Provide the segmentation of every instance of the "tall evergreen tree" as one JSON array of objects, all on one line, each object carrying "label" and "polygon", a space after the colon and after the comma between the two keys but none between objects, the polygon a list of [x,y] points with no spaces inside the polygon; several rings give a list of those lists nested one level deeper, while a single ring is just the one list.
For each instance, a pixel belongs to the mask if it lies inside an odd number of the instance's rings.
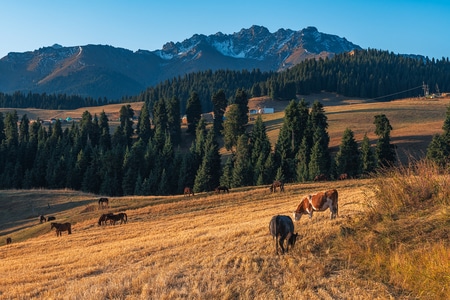
[{"label": "tall evergreen tree", "polygon": [[368,174],[375,170],[376,165],[376,161],[375,156],[368,137],[367,134],[365,134],[361,143],[361,148],[360,152],[361,156],[360,162],[361,160],[361,173],[364,174]]},{"label": "tall evergreen tree", "polygon": [[219,183],[221,171],[221,160],[219,152],[219,148],[218,144],[215,139],[215,134],[213,130],[209,130],[205,141],[204,148],[204,152],[205,154],[196,175],[194,185],[194,191],[198,192],[209,191],[213,190]]},{"label": "tall evergreen tree", "polygon": [[224,137],[224,145],[227,150],[231,150],[237,145],[237,141],[238,137],[244,133],[246,129],[242,125],[239,120],[240,116],[239,109],[238,105],[232,104],[226,114],[226,118],[223,125],[224,127],[223,133]]},{"label": "tall evergreen tree", "polygon": [[248,96],[246,92],[242,89],[238,89],[236,92],[233,103],[237,105],[238,107],[238,122],[240,128],[241,126],[245,132],[245,127],[248,123],[248,114],[249,110],[248,103]]},{"label": "tall evergreen tree", "polygon": [[187,102],[186,107],[186,114],[188,125],[188,127],[187,132],[190,133],[195,134],[195,130],[199,121],[200,121],[202,112],[202,107],[201,102],[199,96],[197,92],[192,92]]},{"label": "tall evergreen tree", "polygon": [[346,173],[352,177],[358,175],[360,172],[360,155],[357,142],[354,137],[353,131],[351,129],[347,128],[344,132],[339,149],[337,153],[335,158],[336,172],[337,175]]},{"label": "tall evergreen tree", "polygon": [[139,116],[137,125],[136,130],[138,137],[138,138],[142,139],[145,144],[148,143],[148,142],[152,135],[151,123],[150,118],[150,113],[148,109],[147,104],[145,101],[142,107],[140,115]]},{"label": "tall evergreen tree", "polygon": [[375,155],[377,162],[378,166],[389,166],[395,163],[396,159],[395,150],[395,146],[390,143],[390,132],[392,128],[388,119],[385,114],[375,115],[374,121],[375,127],[376,125],[375,133],[379,138],[376,145],[375,151]]},{"label": "tall evergreen tree", "polygon": [[233,171],[233,180],[232,187],[236,187],[247,186],[252,184],[253,173],[252,172],[252,167],[250,163],[249,142],[248,136],[245,133],[239,136],[237,143],[236,151],[234,159],[235,159]]},{"label": "tall evergreen tree", "polygon": [[258,116],[252,129],[250,139],[250,152],[251,150],[250,159],[251,165],[254,166],[254,171],[253,184],[262,184],[266,183],[264,176],[264,164],[268,157],[271,151],[271,144],[266,132],[266,128],[263,122],[261,115]]},{"label": "tall evergreen tree", "polygon": [[171,98],[167,101],[166,109],[167,111],[168,130],[170,134],[170,139],[174,146],[178,146],[180,144],[181,140],[181,122],[180,107],[180,103],[179,99],[175,96]]},{"label": "tall evergreen tree", "polygon": [[223,89],[220,89],[218,92],[213,95],[212,99],[213,109],[214,119],[213,123],[213,127],[217,135],[221,134],[221,133],[223,129],[223,119],[226,109],[227,105],[227,101],[225,93]]}]

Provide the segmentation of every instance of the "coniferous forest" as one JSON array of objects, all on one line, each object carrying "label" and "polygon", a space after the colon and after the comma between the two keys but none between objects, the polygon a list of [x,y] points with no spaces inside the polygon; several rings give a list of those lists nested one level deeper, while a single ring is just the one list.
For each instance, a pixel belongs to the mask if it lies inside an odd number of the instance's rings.
[{"label": "coniferous forest", "polygon": [[[331,59],[306,61],[287,71],[276,73],[262,73],[257,70],[236,72],[232,71],[200,72],[164,82],[124,101],[144,101],[136,123],[133,109],[128,105],[121,106],[120,124],[112,131],[105,113],[93,116],[87,110],[80,121],[64,129],[60,121],[45,127],[41,122],[31,122],[25,114],[20,119],[16,112],[0,114],[0,188],[67,188],[111,196],[132,195],[166,195],[182,193],[184,186],[192,186],[196,192],[210,191],[220,184],[232,187],[267,184],[276,179],[288,182],[300,182],[312,180],[322,173],[331,179],[345,173],[349,176],[358,176],[372,171],[377,167],[395,163],[394,149],[390,142],[391,125],[385,115],[374,116],[378,141],[372,149],[366,137],[358,147],[351,130],[345,130],[338,152],[332,155],[329,150],[328,121],[320,102],[309,103],[297,99],[297,95],[322,91],[335,92],[348,96],[371,98],[386,101],[394,98],[418,96],[424,83],[445,90],[450,89],[450,65],[447,59],[437,60],[420,60],[377,50],[368,50],[338,55]],[[248,98],[267,95],[275,99],[291,100],[285,111],[284,121],[275,145],[271,145],[261,118],[257,119],[250,131],[247,126]],[[74,108],[76,98],[63,95],[55,96],[14,93],[14,95],[0,95],[1,106],[52,108]],[[189,149],[182,149],[180,145],[184,137],[181,130],[181,117],[185,113],[189,124],[187,132],[194,139]],[[200,115],[213,110],[215,117],[212,127],[206,124]],[[219,154],[219,140],[232,154],[225,162]],[[84,99],[76,104],[104,105],[108,100]]]}]

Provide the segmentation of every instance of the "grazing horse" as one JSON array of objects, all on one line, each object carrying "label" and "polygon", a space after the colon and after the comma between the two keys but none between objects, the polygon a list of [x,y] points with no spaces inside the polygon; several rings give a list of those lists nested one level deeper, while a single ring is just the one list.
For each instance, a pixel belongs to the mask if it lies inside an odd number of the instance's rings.
[{"label": "grazing horse", "polygon": [[346,173],[342,173],[344,174],[340,174],[338,178],[338,180],[345,180],[349,178],[348,174]]},{"label": "grazing horse", "polygon": [[51,229],[55,228],[56,230],[56,235],[58,236],[62,236],[62,231],[68,231],[68,234],[71,234],[71,223],[56,223],[52,222],[51,225]]},{"label": "grazing horse", "polygon": [[329,208],[331,212],[331,219],[335,219],[338,214],[338,193],[336,189],[332,189],[325,192],[320,192],[314,195],[310,195],[304,198],[300,203],[297,208],[293,213],[294,220],[298,222],[303,214],[308,214],[310,219],[311,219],[314,211],[324,211]]},{"label": "grazing horse", "polygon": [[42,215],[40,217],[40,223],[46,222],[46,218]]},{"label": "grazing horse", "polygon": [[6,239],[6,243],[7,245],[12,243],[12,238],[11,237],[7,237]]},{"label": "grazing horse", "polygon": [[107,214],[105,223],[108,219],[110,221],[110,225],[116,225],[114,224],[118,221],[120,221],[120,224],[125,223],[126,225],[127,221],[127,214],[125,213],[120,213],[116,215],[112,214]]},{"label": "grazing horse", "polygon": [[[289,246],[294,247],[296,240],[298,236],[298,232],[294,234],[294,225],[291,218],[289,216],[281,215],[273,216],[269,224],[269,230],[272,236],[276,239],[275,243],[277,256],[278,254],[278,243],[281,248],[281,253],[283,254],[288,252]],[[284,247],[284,242],[285,238],[287,240],[286,251]]]},{"label": "grazing horse", "polygon": [[326,181],[328,180],[328,176],[325,174],[321,174],[316,176],[315,175],[314,181]]},{"label": "grazing horse", "polygon": [[215,192],[216,194],[220,194],[221,191],[228,193],[229,193],[229,191],[228,187],[224,186],[218,186],[217,188],[216,186]]},{"label": "grazing horse", "polygon": [[105,197],[101,197],[103,198],[99,198],[98,202],[99,208],[103,208],[104,204],[108,209],[109,207],[109,199]]},{"label": "grazing horse", "polygon": [[194,196],[194,193],[192,188],[190,187],[185,187],[184,190],[184,196],[188,195],[189,197],[192,193],[192,196]]},{"label": "grazing horse", "polygon": [[275,181],[274,181],[270,187],[270,191],[272,192],[276,192],[276,189],[279,188],[280,192],[284,192],[284,182],[282,181],[277,180]]},{"label": "grazing horse", "polygon": [[99,219],[98,224],[100,227],[103,223],[103,225],[106,225],[107,217],[109,215],[114,215],[111,213],[107,213],[109,214],[102,214]]},{"label": "grazing horse", "polygon": [[57,220],[56,219],[56,217],[52,216],[48,216],[50,217],[47,217],[47,221]]}]

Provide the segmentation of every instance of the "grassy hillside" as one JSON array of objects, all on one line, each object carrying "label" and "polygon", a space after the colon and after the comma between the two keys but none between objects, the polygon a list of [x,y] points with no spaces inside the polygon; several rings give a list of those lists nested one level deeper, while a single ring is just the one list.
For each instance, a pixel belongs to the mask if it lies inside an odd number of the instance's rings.
[{"label": "grassy hillside", "polygon": [[[111,209],[99,209],[97,202],[99,196],[66,190],[14,190],[0,191],[0,299],[450,299],[450,250],[449,246],[450,208],[450,177],[433,166],[420,162],[413,166],[380,173],[369,179],[287,185],[285,193],[270,194],[268,187],[248,187],[231,190],[231,194],[202,193],[189,198],[178,195],[163,197],[132,197],[110,198]],[[433,134],[440,133],[449,99],[410,99],[381,103],[374,103],[350,99],[335,99],[333,95],[311,95],[310,102],[321,97],[329,120],[330,146],[335,150],[346,127],[352,128],[358,141],[366,132],[374,140],[373,115],[385,113],[394,129],[391,134],[402,158],[423,154]],[[300,237],[293,250],[285,255],[276,255],[274,241],[269,234],[268,225],[272,216],[278,214],[290,215],[304,195],[336,187],[339,192],[339,218],[329,221],[329,211],[314,214],[312,221],[304,217],[294,225]],[[74,232],[58,238],[48,223],[39,223],[39,214],[55,216],[58,222],[72,222]],[[288,103],[267,103],[280,106],[277,113],[263,116],[273,144],[283,119],[282,108]],[[126,212],[130,220],[127,224],[111,226],[97,226],[99,215],[106,212]],[[5,245],[6,237],[12,237],[13,244]]]},{"label": "grassy hillside", "polygon": [[[450,295],[450,255],[448,236],[450,213],[448,200],[450,179],[427,165],[379,175],[372,179],[287,185],[284,193],[271,194],[267,187],[233,189],[229,194],[216,195],[211,193],[197,194],[193,197],[174,196],[110,198],[111,209],[99,210],[95,196],[69,191],[0,191],[0,204],[9,207],[9,213],[3,213],[0,246],[0,299],[393,299],[447,299]],[[336,187],[339,192],[339,218],[329,220],[329,211],[315,213],[312,220],[305,217],[295,224],[295,232],[299,233],[297,244],[288,254],[276,256],[274,241],[269,234],[268,225],[272,216],[278,214],[290,215],[304,195]],[[30,213],[30,202],[38,213],[49,211],[61,222],[73,222],[73,232],[58,238],[48,223],[40,224],[38,218]],[[107,211],[128,213],[128,224],[97,226],[98,216]],[[5,236],[12,236],[13,244],[5,245]]]}]

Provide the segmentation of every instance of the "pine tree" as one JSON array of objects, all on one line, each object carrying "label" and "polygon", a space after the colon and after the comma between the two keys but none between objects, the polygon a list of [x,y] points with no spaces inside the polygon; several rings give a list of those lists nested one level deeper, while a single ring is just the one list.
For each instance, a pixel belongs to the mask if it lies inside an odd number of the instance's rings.
[{"label": "pine tree", "polygon": [[311,153],[308,168],[309,174],[309,178],[313,178],[318,175],[323,174],[329,174],[330,166],[330,158],[328,150],[328,147],[324,147],[323,139],[327,137],[322,127],[317,127],[314,136],[313,141],[314,139],[314,145],[311,150]]},{"label": "pine tree", "polygon": [[233,158],[231,155],[226,161],[226,162],[223,168],[223,172],[220,179],[220,185],[231,187],[233,183],[233,169],[234,167]]},{"label": "pine tree", "polygon": [[198,170],[195,178],[194,187],[194,191],[198,192],[209,191],[214,189],[219,183],[221,171],[221,160],[219,152],[219,147],[215,139],[215,134],[213,130],[208,131],[208,132],[204,146],[204,156],[201,164]]},{"label": "pine tree", "polygon": [[239,107],[235,104],[230,105],[228,112],[226,114],[226,118],[223,125],[224,127],[223,133],[224,139],[224,145],[227,150],[232,150],[237,144],[237,138],[245,132],[245,128],[241,126],[239,119]]},{"label": "pine tree", "polygon": [[199,121],[200,121],[202,112],[202,107],[201,102],[199,96],[197,92],[192,92],[187,102],[186,107],[186,114],[188,125],[188,127],[187,132],[190,133],[195,134],[195,130]]},{"label": "pine tree", "polygon": [[364,174],[368,174],[375,170],[376,164],[376,160],[374,155],[373,150],[371,147],[369,137],[368,139],[367,134],[365,134],[362,141],[360,153],[361,157],[360,162],[361,160],[361,173]]},{"label": "pine tree", "polygon": [[108,122],[109,121],[107,116],[105,112],[103,110],[100,115],[99,122],[99,126],[100,136],[99,143],[100,147],[104,150],[108,150],[111,149],[111,139],[110,130]]},{"label": "pine tree", "polygon": [[167,109],[168,132],[169,130],[171,140],[174,146],[176,146],[180,144],[181,140],[181,123],[180,106],[180,102],[178,98],[174,96],[167,101],[166,109]]},{"label": "pine tree", "polygon": [[299,182],[303,182],[308,181],[314,179],[310,177],[309,172],[309,167],[310,149],[307,142],[308,137],[304,136],[298,153],[296,159],[297,157],[297,181]]},{"label": "pine tree", "polygon": [[223,89],[221,89],[216,93],[214,94],[212,98],[213,108],[214,119],[213,123],[213,127],[217,135],[221,134],[221,133],[223,129],[223,117],[225,113],[227,105],[227,101],[225,93]]},{"label": "pine tree", "polygon": [[232,180],[233,180],[232,187],[238,187],[251,185],[253,176],[250,161],[249,144],[248,136],[244,134],[239,136],[236,149]]},{"label": "pine tree", "polygon": [[444,136],[439,134],[435,134],[432,139],[432,140],[428,146],[427,149],[426,157],[440,166],[445,167],[447,164],[449,159],[450,151],[450,146],[448,142],[444,137]]},{"label": "pine tree", "polygon": [[360,172],[360,154],[358,149],[358,145],[354,137],[353,131],[351,129],[347,128],[344,132],[339,149],[337,153],[335,158],[336,172],[337,175],[345,173],[352,177],[358,175]]},{"label": "pine tree", "polygon": [[238,107],[238,121],[239,127],[243,128],[243,131],[245,131],[245,127],[248,123],[248,114],[249,110],[248,103],[248,96],[246,92],[242,89],[238,89],[236,92],[235,97],[233,103],[237,105]]},{"label": "pine tree", "polygon": [[137,132],[138,138],[142,139],[145,144],[148,142],[152,135],[150,116],[150,113],[147,106],[146,102],[144,102],[143,106],[142,106],[140,115],[139,116],[137,125],[136,130]]},{"label": "pine tree", "polygon": [[251,163],[254,167],[253,184],[257,184],[258,180],[262,185],[264,181],[263,171],[264,173],[264,164],[271,151],[271,144],[266,132],[266,128],[264,124],[260,115],[259,114],[252,129],[250,139],[250,147],[251,155],[250,159]]},{"label": "pine tree", "polygon": [[375,152],[375,156],[379,167],[389,166],[396,162],[395,150],[395,146],[390,143],[390,132],[392,128],[386,115],[382,114],[375,116],[374,124],[376,125],[375,133],[379,138],[376,145]]}]

